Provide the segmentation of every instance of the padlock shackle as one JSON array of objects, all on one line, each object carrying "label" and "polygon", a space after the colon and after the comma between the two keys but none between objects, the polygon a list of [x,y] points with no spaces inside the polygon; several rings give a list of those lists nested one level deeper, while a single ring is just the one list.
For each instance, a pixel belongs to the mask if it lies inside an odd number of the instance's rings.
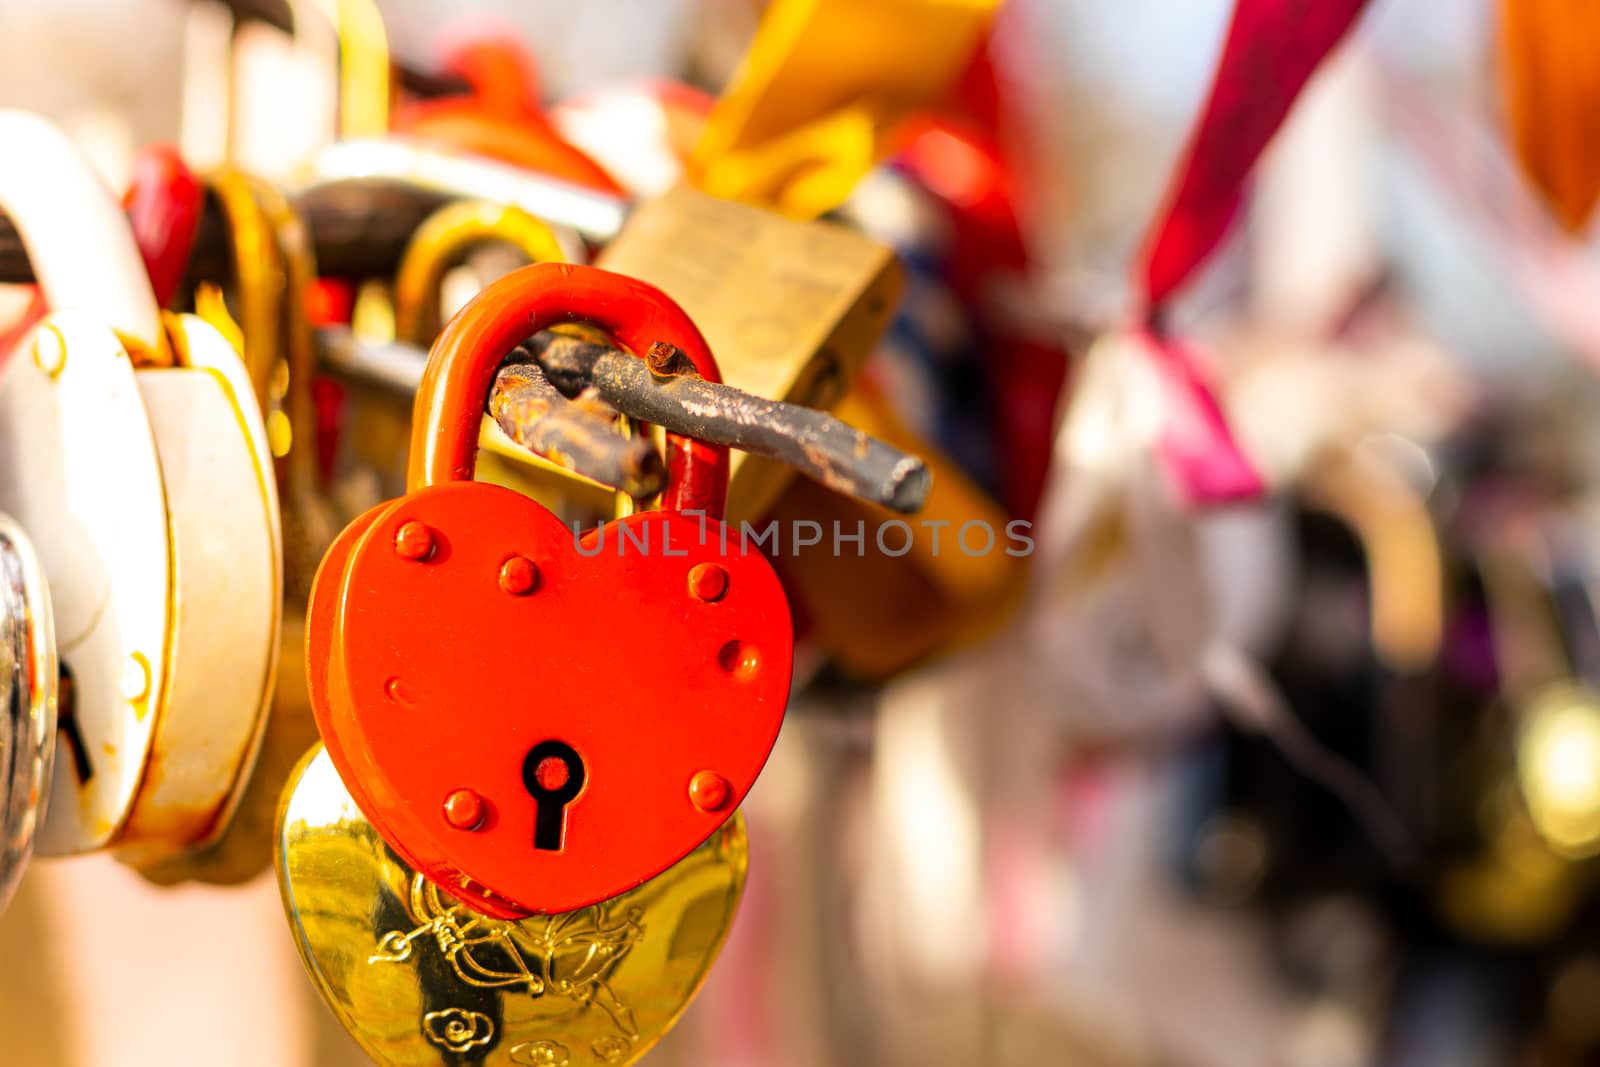
[{"label": "padlock shackle", "polygon": [[205,188],[173,144],[157,143],[143,147],[134,156],[130,181],[122,199],[158,305],[165,307],[173,302],[187,271],[205,207]]},{"label": "padlock shackle", "polygon": [[10,216],[26,248],[43,297],[51,310],[81,309],[90,311],[119,335],[145,362],[171,362],[159,312],[142,258],[119,202],[76,145],[57,127],[36,113],[0,108],[0,207]]},{"label": "padlock shackle", "polygon": [[467,82],[471,91],[470,97],[484,113],[509,120],[548,124],[541,102],[543,96],[536,59],[517,36],[514,27],[497,25],[484,20],[447,32],[439,69]]},{"label": "padlock shackle", "polygon": [[[521,268],[489,284],[446,325],[433,346],[415,402],[407,491],[414,492],[425,486],[473,479],[479,430],[488,397],[504,356],[532,335],[553,325],[582,322],[594,325],[637,354],[656,342],[672,343],[686,355],[706,382],[721,382],[719,370],[705,340],[688,315],[663,292],[638,280],[589,266],[544,263]],[[668,433],[668,487],[661,502],[664,510],[699,511],[719,519],[724,513],[729,470],[728,451],[691,438]]]},{"label": "padlock shackle", "polygon": [[394,276],[395,335],[398,340],[424,347],[432,342],[438,332],[440,288],[447,271],[474,247],[486,244],[504,244],[516,249],[531,263],[564,262],[567,258],[554,231],[543,221],[516,206],[477,200],[456,200],[438,209],[419,225],[404,250]]}]

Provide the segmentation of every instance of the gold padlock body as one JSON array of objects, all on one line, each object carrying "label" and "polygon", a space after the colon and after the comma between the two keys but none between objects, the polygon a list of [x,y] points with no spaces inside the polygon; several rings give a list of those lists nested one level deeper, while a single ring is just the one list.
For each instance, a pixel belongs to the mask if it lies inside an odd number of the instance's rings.
[{"label": "gold padlock body", "polygon": [[696,992],[724,943],[745,884],[749,854],[742,817],[737,815],[682,861],[635,889],[585,909],[512,921],[488,918],[454,899],[397,859],[355,806],[326,753],[318,747],[294,775],[279,815],[278,876],[288,918],[309,973],[330,1007],[366,1052],[385,1067],[441,1067],[466,1062],[496,1067],[560,1064],[564,1067],[618,1067],[636,1062],[671,1028]]},{"label": "gold padlock body", "polygon": [[[689,313],[715,353],[725,384],[762,397],[823,409],[832,408],[842,397],[891,320],[904,285],[904,274],[892,249],[844,227],[829,223],[797,221],[763,209],[719,199],[682,185],[637,208],[620,234],[597,259],[597,265],[647,282],[663,290]],[[734,451],[726,514],[732,519],[753,519],[767,512],[794,475],[788,467]]]}]

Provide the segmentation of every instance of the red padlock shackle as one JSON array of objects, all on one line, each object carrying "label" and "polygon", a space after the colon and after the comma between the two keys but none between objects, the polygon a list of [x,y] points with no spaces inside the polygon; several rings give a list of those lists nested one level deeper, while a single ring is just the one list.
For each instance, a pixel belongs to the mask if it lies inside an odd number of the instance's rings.
[{"label": "red padlock shackle", "polygon": [[[534,334],[555,324],[584,322],[604,330],[622,345],[640,354],[656,342],[672,343],[688,357],[702,378],[715,383],[722,379],[708,345],[688,315],[662,291],[632,278],[588,266],[543,262],[518,269],[488,285],[447,324],[433,345],[416,399],[407,489],[413,493],[424,486],[473,479],[479,430],[486,402],[503,357]],[[669,483],[662,500],[663,510],[699,511],[721,519],[725,506],[729,467],[727,450],[669,433]]]},{"label": "red padlock shackle", "polygon": [[204,209],[206,191],[192,170],[186,165],[177,148],[169,144],[152,144],[140,150],[134,158],[130,183],[122,199],[158,304],[164,307],[172,302],[186,273]]}]

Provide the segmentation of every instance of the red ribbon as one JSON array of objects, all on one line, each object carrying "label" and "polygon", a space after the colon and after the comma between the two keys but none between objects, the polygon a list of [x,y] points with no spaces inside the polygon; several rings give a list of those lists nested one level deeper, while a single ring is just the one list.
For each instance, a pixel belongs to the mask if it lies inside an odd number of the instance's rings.
[{"label": "red ribbon", "polygon": [[1233,18],[1209,96],[1162,214],[1158,216],[1144,245],[1142,284],[1149,306],[1156,307],[1168,299],[1219,245],[1240,205],[1247,176],[1319,64],[1347,34],[1368,0],[1236,0]]}]

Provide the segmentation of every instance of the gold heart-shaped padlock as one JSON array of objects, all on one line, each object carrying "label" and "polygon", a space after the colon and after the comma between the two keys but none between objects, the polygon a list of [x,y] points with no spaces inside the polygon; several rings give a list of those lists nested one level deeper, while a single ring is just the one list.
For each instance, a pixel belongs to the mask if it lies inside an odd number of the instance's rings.
[{"label": "gold heart-shaped padlock", "polygon": [[742,817],[737,814],[683,860],[632,891],[576,911],[503,922],[463,905],[398,859],[362,815],[320,745],[297,768],[278,814],[277,867],[284,904],[305,965],[324,1000],[365,1051],[384,1067],[476,1064],[485,1067],[616,1067],[636,1062],[671,1028],[695,994],[727,938],[746,880],[748,849]]}]

